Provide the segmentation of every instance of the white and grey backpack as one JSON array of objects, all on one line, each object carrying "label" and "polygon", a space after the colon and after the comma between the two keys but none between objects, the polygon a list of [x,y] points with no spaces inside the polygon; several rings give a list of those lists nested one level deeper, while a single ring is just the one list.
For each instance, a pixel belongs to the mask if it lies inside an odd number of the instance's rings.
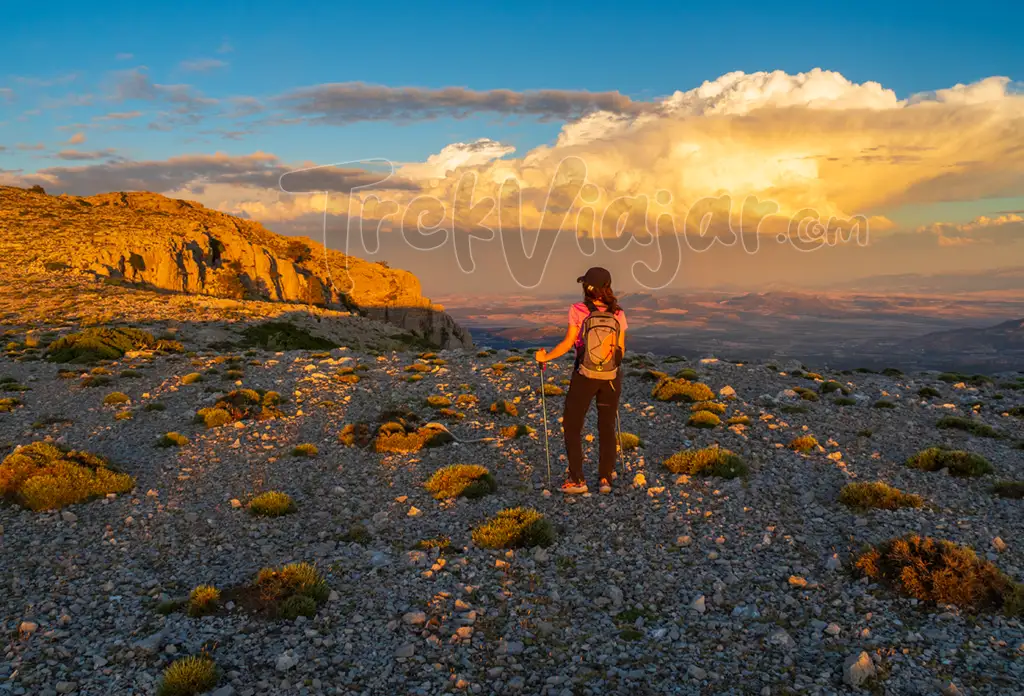
[{"label": "white and grey backpack", "polygon": [[577,354],[577,367],[581,375],[594,379],[613,380],[617,376],[621,355],[618,349],[621,326],[612,312],[600,310],[589,299],[585,304],[590,312],[581,324],[582,341]]}]

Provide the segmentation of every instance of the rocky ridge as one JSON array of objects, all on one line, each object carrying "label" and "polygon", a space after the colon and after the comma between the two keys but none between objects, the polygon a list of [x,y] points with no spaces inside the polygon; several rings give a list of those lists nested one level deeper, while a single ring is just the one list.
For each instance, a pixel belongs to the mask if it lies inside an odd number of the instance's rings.
[{"label": "rocky ridge", "polygon": [[54,274],[109,280],[167,293],[286,303],[329,310],[347,310],[403,328],[442,348],[471,348],[471,337],[440,307],[422,296],[418,279],[412,274],[330,250],[309,239],[278,236],[258,223],[208,209],[200,204],[146,192],[109,193],[88,197],[58,196],[12,187],[0,187],[0,251],[7,283],[29,282]]}]

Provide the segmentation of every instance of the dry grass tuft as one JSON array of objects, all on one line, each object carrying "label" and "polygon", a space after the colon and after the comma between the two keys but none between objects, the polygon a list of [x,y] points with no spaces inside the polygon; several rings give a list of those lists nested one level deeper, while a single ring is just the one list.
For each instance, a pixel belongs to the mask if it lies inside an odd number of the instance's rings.
[{"label": "dry grass tuft", "polygon": [[194,696],[212,690],[217,684],[219,677],[217,668],[213,660],[206,655],[185,657],[175,661],[164,671],[163,676],[157,691],[157,696]]},{"label": "dry grass tuft", "polygon": [[220,601],[220,592],[216,587],[209,585],[200,585],[193,589],[189,597],[187,608],[187,614],[192,617],[199,617],[209,615],[214,613],[218,610]]},{"label": "dry grass tuft", "polygon": [[845,485],[840,492],[839,501],[849,507],[863,509],[873,508],[878,509],[893,510],[906,507],[919,508],[924,504],[924,499],[917,495],[905,493],[883,482],[854,482]]},{"label": "dry grass tuft", "polygon": [[249,508],[251,513],[256,516],[269,517],[278,517],[295,512],[296,507],[289,495],[279,491],[267,491],[256,496],[249,502]]},{"label": "dry grass tuft", "polygon": [[858,571],[873,580],[890,585],[901,593],[925,602],[954,605],[975,612],[999,610],[1014,617],[1024,612],[1024,588],[1005,575],[991,562],[980,560],[972,549],[948,541],[910,535],[891,540],[869,550],[860,556],[854,565]]}]

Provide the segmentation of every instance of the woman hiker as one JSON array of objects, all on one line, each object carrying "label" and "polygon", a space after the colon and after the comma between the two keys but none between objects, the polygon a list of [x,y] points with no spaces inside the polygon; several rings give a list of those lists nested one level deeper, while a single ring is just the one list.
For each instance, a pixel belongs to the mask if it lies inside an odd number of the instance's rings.
[{"label": "woman hiker", "polygon": [[539,364],[559,358],[574,347],[576,354],[569,390],[565,400],[563,426],[568,465],[567,479],[560,489],[565,494],[580,494],[588,491],[583,471],[582,428],[592,400],[596,397],[598,411],[599,459],[599,491],[603,494],[610,493],[617,455],[616,420],[622,380],[619,366],[623,357],[627,325],[626,318],[612,290],[611,274],[605,268],[593,267],[576,281],[583,284],[584,300],[570,306],[566,335],[551,352],[541,348],[534,354]]}]

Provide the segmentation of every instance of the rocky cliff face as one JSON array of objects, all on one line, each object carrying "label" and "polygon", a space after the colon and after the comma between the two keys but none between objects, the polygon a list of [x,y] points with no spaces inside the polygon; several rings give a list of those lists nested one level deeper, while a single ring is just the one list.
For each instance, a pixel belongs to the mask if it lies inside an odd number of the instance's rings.
[{"label": "rocky cliff face", "polygon": [[0,253],[14,278],[20,271],[63,270],[112,278],[156,290],[242,299],[255,299],[354,310],[414,332],[441,348],[472,348],[471,336],[438,306],[423,297],[416,276],[331,250],[309,239],[282,237],[253,222],[210,210],[197,203],[144,192],[103,194],[90,197],[53,196],[11,187],[0,187]]}]

